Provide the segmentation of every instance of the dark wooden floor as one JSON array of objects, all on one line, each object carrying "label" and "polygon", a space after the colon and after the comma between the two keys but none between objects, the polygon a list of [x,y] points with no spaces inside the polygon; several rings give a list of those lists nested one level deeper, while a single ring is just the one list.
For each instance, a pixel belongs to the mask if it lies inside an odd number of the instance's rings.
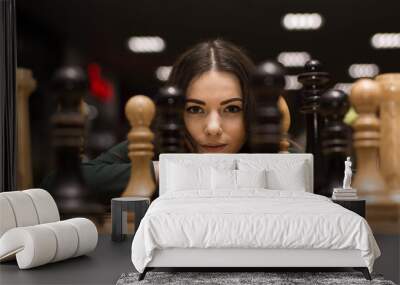
[{"label": "dark wooden floor", "polygon": [[127,239],[123,242],[119,243],[112,242],[110,236],[100,235],[97,248],[87,256],[83,256],[26,270],[19,270],[16,262],[9,262],[0,265],[0,285],[23,284],[100,284],[115,284],[122,273],[135,271],[130,256],[132,238]]},{"label": "dark wooden floor", "polygon": [[386,279],[391,280],[397,284],[400,284],[400,234],[394,234],[390,235],[375,235],[378,244],[381,251],[381,257],[376,260],[374,267],[374,272],[383,274]]},{"label": "dark wooden floor", "polygon": [[[16,262],[9,262],[0,265],[0,285],[17,284],[115,284],[121,274],[125,272],[133,272],[134,268],[131,262],[130,254],[131,242],[132,238],[128,238],[124,242],[118,243],[111,242],[109,235],[101,235],[98,246],[95,251],[88,255],[28,270],[19,270],[17,266]],[[383,274],[385,278],[393,281],[398,284],[400,280],[400,235],[376,235],[377,241],[382,252],[382,256],[376,261],[375,265],[374,272]]]}]

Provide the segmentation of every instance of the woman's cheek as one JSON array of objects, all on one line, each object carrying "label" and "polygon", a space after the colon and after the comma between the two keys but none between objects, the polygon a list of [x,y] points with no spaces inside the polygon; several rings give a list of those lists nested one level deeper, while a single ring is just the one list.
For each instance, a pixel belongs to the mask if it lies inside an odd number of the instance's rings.
[{"label": "woman's cheek", "polygon": [[232,119],[225,123],[225,133],[230,137],[232,149],[229,151],[234,152],[238,152],[244,143],[245,141],[246,135],[245,126],[243,118],[235,118],[237,119]]},{"label": "woman's cheek", "polygon": [[245,131],[245,127],[243,118],[238,116],[238,117],[228,119],[230,120],[225,120],[224,125],[227,132],[232,136],[243,136],[243,134]]},{"label": "woman's cheek", "polygon": [[197,139],[200,134],[201,130],[201,122],[200,118],[197,118],[193,116],[185,116],[184,121],[186,128],[192,138],[197,141]]}]

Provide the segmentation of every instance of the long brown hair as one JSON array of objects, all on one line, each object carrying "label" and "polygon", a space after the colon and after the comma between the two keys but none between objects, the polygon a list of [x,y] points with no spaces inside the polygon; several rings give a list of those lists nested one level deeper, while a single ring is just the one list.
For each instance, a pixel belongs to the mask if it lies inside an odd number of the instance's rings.
[{"label": "long brown hair", "polygon": [[[231,73],[236,76],[240,83],[243,100],[244,117],[246,133],[246,138],[249,134],[249,120],[253,105],[253,101],[250,86],[250,75],[254,68],[254,64],[242,49],[230,42],[219,39],[215,39],[199,43],[194,46],[179,57],[173,66],[171,73],[167,84],[176,86],[180,88],[185,96],[189,85],[193,79],[198,77],[208,71],[213,70]],[[197,152],[192,138],[185,127],[184,136],[189,148],[193,151]],[[248,152],[247,139],[240,152]]]}]

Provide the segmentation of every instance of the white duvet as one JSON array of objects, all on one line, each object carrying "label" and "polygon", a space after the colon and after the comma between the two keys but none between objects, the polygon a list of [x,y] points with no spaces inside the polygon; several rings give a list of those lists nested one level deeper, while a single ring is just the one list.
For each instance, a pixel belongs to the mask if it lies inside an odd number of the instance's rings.
[{"label": "white duvet", "polygon": [[364,218],[334,203],[325,197],[305,192],[250,189],[230,192],[218,191],[218,197],[213,193],[190,191],[167,193],[156,199],[150,206],[137,231],[132,244],[132,261],[136,269],[141,273],[152,258],[155,249],[176,248],[260,248],[343,249],[359,249],[367,267],[371,273],[374,261],[380,255],[380,251],[369,226]]}]

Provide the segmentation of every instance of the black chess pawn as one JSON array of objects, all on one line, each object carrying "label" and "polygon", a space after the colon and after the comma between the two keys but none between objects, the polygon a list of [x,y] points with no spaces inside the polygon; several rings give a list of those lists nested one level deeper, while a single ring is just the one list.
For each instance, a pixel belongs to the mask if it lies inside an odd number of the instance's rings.
[{"label": "black chess pawn", "polygon": [[159,90],[156,100],[158,116],[157,119],[157,133],[158,149],[159,153],[180,153],[184,152],[184,137],[182,116],[184,104],[184,97],[181,90],[175,86],[167,85]]},{"label": "black chess pawn", "polygon": [[279,109],[278,104],[279,95],[283,95],[285,83],[285,76],[286,72],[284,67],[280,63],[273,61],[266,61],[258,65],[251,76],[251,84],[254,97],[254,106],[255,111],[251,120],[250,132],[249,139],[252,152],[257,153],[279,153],[281,137],[281,119],[282,115]]},{"label": "black chess pawn", "polygon": [[347,94],[340,90],[330,89],[320,97],[320,112],[324,119],[324,126],[321,133],[322,143],[322,148],[324,159],[326,175],[324,177],[324,184],[322,190],[319,194],[331,197],[333,189],[342,187],[344,171],[344,162],[351,153],[351,128],[343,122],[343,118],[349,109],[350,105]]},{"label": "black chess pawn", "polygon": [[82,102],[82,98],[87,90],[87,79],[85,74],[81,68],[77,67],[64,67],[57,70],[54,79],[54,91],[57,96],[58,107],[57,111],[52,118],[53,133],[52,138],[52,143],[55,151],[56,165],[56,172],[54,181],[52,187],[52,193],[57,202],[61,214],[65,217],[71,217],[84,214],[90,215],[102,213],[103,209],[94,199],[86,185],[80,167],[80,156],[83,140],[85,118],[80,111],[80,107]]},{"label": "black chess pawn", "polygon": [[324,182],[324,173],[325,175],[321,141],[321,131],[323,123],[320,113],[320,98],[327,88],[330,81],[330,74],[321,70],[323,70],[322,64],[317,60],[310,60],[305,65],[305,72],[300,74],[298,77],[298,81],[304,86],[301,91],[302,95],[302,101],[301,112],[305,114],[306,126],[306,153],[312,153],[314,158],[314,191],[317,195],[321,193]]}]

